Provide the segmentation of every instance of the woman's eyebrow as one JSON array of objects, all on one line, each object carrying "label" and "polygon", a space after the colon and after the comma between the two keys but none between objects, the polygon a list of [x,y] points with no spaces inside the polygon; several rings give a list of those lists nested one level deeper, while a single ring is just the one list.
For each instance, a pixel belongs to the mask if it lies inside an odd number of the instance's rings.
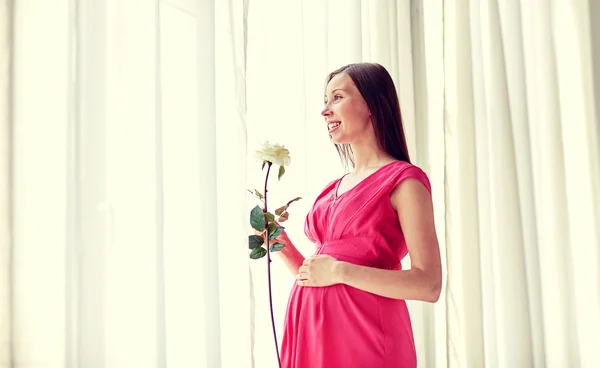
[{"label": "woman's eyebrow", "polygon": [[[337,91],[341,91],[346,92],[341,88],[336,88],[338,89],[333,89],[335,90],[331,91],[331,94],[335,93]],[[324,96],[327,97],[327,94]]]}]

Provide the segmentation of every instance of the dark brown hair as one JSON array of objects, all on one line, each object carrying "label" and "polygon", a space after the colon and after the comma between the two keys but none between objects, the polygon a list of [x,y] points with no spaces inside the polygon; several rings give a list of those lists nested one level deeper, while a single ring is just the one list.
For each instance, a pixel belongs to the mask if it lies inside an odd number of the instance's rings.
[{"label": "dark brown hair", "polygon": [[[382,65],[375,63],[354,63],[342,67],[330,73],[326,79],[326,86],[332,78],[341,73],[346,73],[352,80],[365,101],[371,113],[371,119],[376,139],[381,148],[388,154],[396,159],[410,163],[410,159],[406,142],[398,96],[393,80],[389,73]],[[350,162],[354,167],[353,154],[349,144],[334,144],[346,169]]]}]

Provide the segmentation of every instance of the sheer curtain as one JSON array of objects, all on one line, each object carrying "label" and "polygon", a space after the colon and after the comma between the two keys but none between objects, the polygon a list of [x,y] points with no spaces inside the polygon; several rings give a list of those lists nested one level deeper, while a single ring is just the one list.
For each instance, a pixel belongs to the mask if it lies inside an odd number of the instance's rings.
[{"label": "sheer curtain", "polygon": [[[244,5],[212,1],[75,0],[58,2],[1,2],[0,100],[2,108],[0,118],[1,159],[0,328],[0,367],[250,367],[250,279],[247,255],[244,102],[244,37],[243,33]],[[217,115],[231,124],[217,126]]]},{"label": "sheer curtain", "polygon": [[0,366],[9,366],[12,359],[11,352],[12,337],[11,304],[11,295],[12,291],[11,284],[10,263],[12,247],[11,230],[11,161],[10,157],[11,147],[11,128],[10,121],[11,117],[12,63],[12,2],[5,0],[0,3],[0,307],[1,311],[0,316]]},{"label": "sheer curtain", "polygon": [[[105,64],[96,65],[104,75],[104,144],[98,146],[104,161],[93,178],[103,177],[104,201],[100,205],[105,235],[103,282],[104,286],[103,304],[105,319],[95,336],[104,343],[104,364],[111,367],[156,366],[244,367],[250,365],[250,298],[244,203],[245,134],[242,96],[236,93],[243,78],[243,58],[240,29],[243,8],[234,3],[203,1],[115,1],[100,4],[90,1],[89,6],[101,6],[100,12],[90,10],[89,17],[82,24],[96,23],[97,13],[105,14],[105,23],[98,30],[97,44],[105,50]],[[88,69],[81,76],[99,75]],[[230,121],[228,125],[216,124],[217,119]],[[86,42],[91,53],[95,45]],[[81,342],[87,346],[97,346],[91,342]],[[215,36],[224,42],[214,43]]]},{"label": "sheer curtain", "polygon": [[454,301],[450,314],[449,346],[454,348],[449,361],[457,364],[504,366],[596,366],[600,358],[595,342],[600,340],[599,226],[600,216],[600,165],[598,124],[593,95],[600,93],[593,83],[594,74],[600,71],[593,68],[592,39],[600,37],[590,27],[592,16],[587,2],[523,2],[509,4],[498,1],[446,3],[445,15],[446,127],[448,266],[448,300]]},{"label": "sheer curtain", "polygon": [[[289,146],[294,159],[286,177],[271,193],[282,201],[297,194],[306,198],[294,209],[287,229],[306,255],[313,249],[303,239],[301,220],[322,186],[342,174],[342,168],[329,142],[320,117],[324,75],[345,63],[375,60],[389,69],[397,84],[413,158],[432,178],[437,226],[444,260],[445,284],[441,300],[436,304],[410,303],[421,367],[591,367],[600,364],[600,354],[595,346],[600,339],[600,163],[598,118],[595,103],[598,99],[598,30],[593,21],[599,7],[590,1],[534,1],[504,2],[496,0],[436,2],[410,1],[309,1],[288,3],[266,0],[250,1],[248,26],[247,119],[249,145],[267,136]],[[270,339],[263,265],[252,263],[257,309],[264,312],[255,317],[256,340],[262,342],[253,349],[258,367],[275,366]],[[283,266],[274,261],[277,326],[282,326],[286,300],[292,280]],[[258,182],[258,169],[249,165],[251,181]]]},{"label": "sheer curtain", "polygon": [[68,251],[72,241],[65,230],[70,225],[68,217],[68,153],[70,149],[68,135],[71,119],[68,107],[72,101],[69,88],[70,68],[69,8],[67,3],[40,3],[35,6],[29,1],[10,2],[1,27],[9,26],[8,43],[13,49],[1,55],[12,62],[11,74],[12,88],[2,90],[3,102],[8,108],[1,113],[9,119],[2,120],[5,148],[2,152],[2,159],[6,164],[0,177],[7,183],[7,202],[2,201],[3,226],[7,226],[9,235],[2,241],[2,248],[8,250],[8,260],[1,272],[8,276],[8,282],[2,284],[2,295],[8,295],[0,308],[3,320],[9,319],[8,340],[3,342],[2,360],[8,366],[33,366],[64,367],[67,350],[67,331],[71,325],[66,313],[70,306],[65,296],[70,287],[66,280],[69,272]]}]

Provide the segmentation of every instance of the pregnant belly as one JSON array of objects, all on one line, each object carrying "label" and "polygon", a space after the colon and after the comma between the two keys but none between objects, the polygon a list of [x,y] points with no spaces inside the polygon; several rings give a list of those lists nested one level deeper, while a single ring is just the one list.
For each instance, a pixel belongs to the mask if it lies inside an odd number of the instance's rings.
[{"label": "pregnant belly", "polygon": [[[284,342],[287,349],[298,349],[314,356],[317,363],[306,366],[381,367],[414,367],[416,357],[409,315],[404,301],[381,297],[346,285],[339,284],[327,287],[307,287],[293,286],[287,310]],[[332,363],[323,365],[327,361]]]},{"label": "pregnant belly", "polygon": [[[327,287],[306,287],[294,286],[291,295],[286,318],[286,340],[293,341],[293,345],[300,345],[305,349],[314,353],[320,352],[327,347],[322,359],[334,359],[338,367],[341,359],[350,359],[356,361],[362,359],[371,362],[377,362],[383,359],[385,351],[385,337],[382,333],[378,304],[376,296],[345,285],[334,285]],[[352,355],[361,351],[357,356]]]}]

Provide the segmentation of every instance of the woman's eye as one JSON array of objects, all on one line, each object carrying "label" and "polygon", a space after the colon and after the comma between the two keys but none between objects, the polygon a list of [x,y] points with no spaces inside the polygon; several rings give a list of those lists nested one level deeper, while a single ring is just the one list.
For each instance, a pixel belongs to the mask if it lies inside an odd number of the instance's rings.
[{"label": "woman's eye", "polygon": [[[342,96],[340,95],[335,95],[333,98],[334,102],[335,101],[342,98]],[[324,100],[324,105],[328,105],[326,104],[330,101],[327,100]]]}]

